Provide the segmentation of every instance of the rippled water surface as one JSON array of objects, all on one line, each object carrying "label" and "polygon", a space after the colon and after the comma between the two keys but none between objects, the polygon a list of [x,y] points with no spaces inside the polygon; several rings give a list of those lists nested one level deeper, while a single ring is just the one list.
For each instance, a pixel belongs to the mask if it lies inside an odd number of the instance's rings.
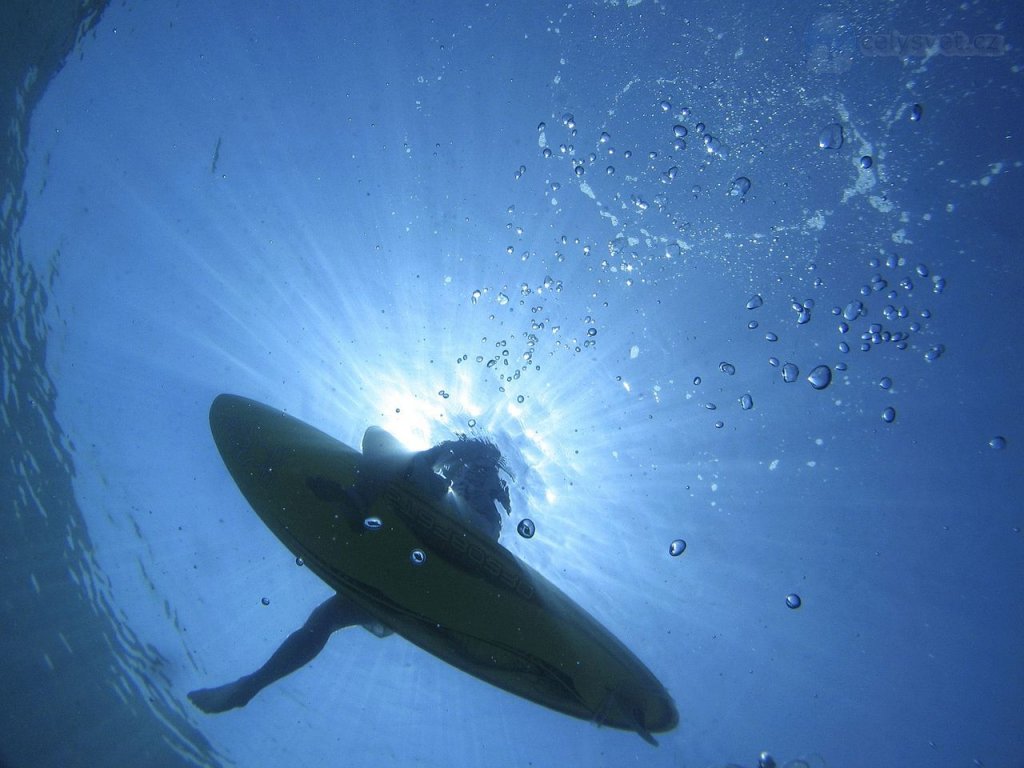
[{"label": "rippled water surface", "polygon": [[[1021,16],[1013,7],[927,3],[676,3],[635,1],[549,4],[77,4],[45,21],[14,2],[5,26],[2,371],[3,508],[0,760],[4,765],[713,766],[1020,765],[1024,759],[1022,482],[1019,325],[1022,267]],[[282,409],[353,446],[374,423],[417,450],[464,433],[494,440],[515,479],[501,543],[569,594],[640,657],[673,694],[681,724],[652,747],[634,734],[571,719],[486,685],[402,640],[353,629],[336,634],[313,662],[229,714],[203,715],[185,694],[251,672],[332,592],[261,524],[229,477],[210,435],[206,413],[219,392],[239,393]],[[410,554],[410,568],[431,566],[429,547]]]}]

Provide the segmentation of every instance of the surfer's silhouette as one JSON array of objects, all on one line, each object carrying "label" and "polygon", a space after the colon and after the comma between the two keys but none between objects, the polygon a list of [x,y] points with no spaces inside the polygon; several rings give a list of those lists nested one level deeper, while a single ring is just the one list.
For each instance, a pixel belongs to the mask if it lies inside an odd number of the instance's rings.
[{"label": "surfer's silhouette", "polygon": [[[379,490],[382,478],[393,477],[396,469],[428,498],[496,542],[501,529],[501,516],[494,503],[499,503],[507,513],[511,512],[509,488],[498,472],[510,474],[498,448],[493,443],[476,438],[445,441],[425,451],[413,453],[404,450],[394,437],[379,427],[370,427],[363,436],[359,483],[352,489],[345,489],[327,478],[310,478],[308,485],[322,499],[341,494],[350,502],[366,506]],[[261,668],[226,685],[189,692],[189,699],[203,712],[216,713],[244,706],[265,687],[307,664],[321,651],[332,633],[359,624],[380,638],[392,634],[391,630],[341,594],[335,594],[315,608],[302,627],[288,637]]]}]

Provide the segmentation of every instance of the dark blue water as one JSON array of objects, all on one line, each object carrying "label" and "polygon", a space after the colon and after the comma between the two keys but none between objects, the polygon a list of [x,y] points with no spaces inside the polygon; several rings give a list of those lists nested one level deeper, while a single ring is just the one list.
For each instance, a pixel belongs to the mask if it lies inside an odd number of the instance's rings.
[{"label": "dark blue water", "polygon": [[[3,213],[3,508],[0,757],[8,765],[751,766],[765,750],[782,766],[1024,766],[1022,427],[1017,317],[1022,289],[1021,15],[1014,7],[926,3],[673,5],[642,3],[387,5],[123,4],[43,35],[24,13],[3,34],[9,108]],[[653,748],[634,735],[567,718],[487,686],[402,641],[355,630],[337,634],[314,662],[232,713],[207,717],[190,706],[185,693],[251,672],[330,592],[261,525],[227,475],[206,426],[210,401],[226,390],[278,406],[353,445],[376,423],[416,450],[464,432],[495,439],[517,477],[502,543],[570,594],[645,661],[675,697],[682,721]],[[532,539],[515,534],[522,516],[537,524]]]}]

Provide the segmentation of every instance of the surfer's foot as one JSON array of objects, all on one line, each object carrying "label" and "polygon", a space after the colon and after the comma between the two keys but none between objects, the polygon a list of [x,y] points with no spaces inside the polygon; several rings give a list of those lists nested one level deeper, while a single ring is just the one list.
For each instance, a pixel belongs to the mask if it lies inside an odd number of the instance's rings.
[{"label": "surfer's foot", "polygon": [[244,707],[253,697],[257,691],[252,689],[246,677],[238,681],[215,688],[201,689],[190,692],[188,697],[196,707],[206,713],[220,713],[236,708]]}]

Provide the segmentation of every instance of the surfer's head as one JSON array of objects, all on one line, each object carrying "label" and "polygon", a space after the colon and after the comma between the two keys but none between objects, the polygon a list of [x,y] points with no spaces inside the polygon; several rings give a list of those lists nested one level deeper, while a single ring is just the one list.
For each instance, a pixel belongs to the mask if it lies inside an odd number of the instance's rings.
[{"label": "surfer's head", "polygon": [[491,531],[500,531],[501,519],[495,505],[497,501],[508,515],[512,512],[508,484],[499,474],[504,473],[514,480],[497,446],[491,442],[481,438],[468,438],[461,435],[458,441],[447,441],[442,444],[446,449],[445,458],[440,467],[441,474],[450,482],[452,491],[467,508],[474,518],[473,522]]}]

